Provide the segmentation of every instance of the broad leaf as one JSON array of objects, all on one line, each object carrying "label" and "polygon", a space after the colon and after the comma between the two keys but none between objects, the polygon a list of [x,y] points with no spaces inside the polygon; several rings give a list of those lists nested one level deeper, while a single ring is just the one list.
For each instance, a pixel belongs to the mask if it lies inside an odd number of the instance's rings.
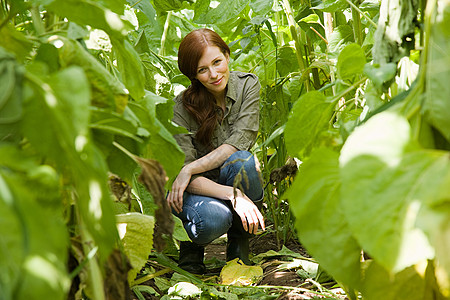
[{"label": "broad leaf", "polygon": [[237,258],[233,260],[228,262],[227,262],[226,266],[223,267],[220,274],[221,283],[225,285],[230,285],[245,286],[257,283],[261,280],[263,275],[263,269],[259,266],[248,266],[244,264]]},{"label": "broad leaf", "polygon": [[195,22],[199,24],[223,24],[231,19],[235,19],[243,10],[248,4],[249,0],[229,0],[227,1],[221,1],[219,5],[215,8],[209,10],[204,14],[196,16]]},{"label": "broad leaf", "polygon": [[348,5],[346,1],[344,0],[323,0],[322,3],[316,6],[311,8],[312,9],[317,9],[321,10],[325,12],[334,12],[342,10]]},{"label": "broad leaf", "polygon": [[302,243],[308,250],[335,279],[356,288],[359,284],[360,265],[359,267],[360,248],[355,240],[344,215],[340,198],[340,179],[338,154],[330,150],[320,149],[314,151],[309,159],[302,164],[293,184],[284,196],[289,200],[291,209],[296,218],[296,228]]},{"label": "broad leaf", "polygon": [[136,100],[138,100],[143,97],[145,93],[144,90],[145,78],[143,66],[141,62],[140,58],[136,51],[127,40],[122,40],[112,39],[111,41],[117,52],[116,53],[118,57],[118,65],[122,80],[127,88],[131,96]]},{"label": "broad leaf", "polygon": [[350,43],[354,42],[354,36],[353,31],[351,26],[347,25],[341,25],[336,28],[335,28],[333,32],[330,36],[328,42],[328,48],[331,53],[335,53],[338,54],[344,47]]},{"label": "broad leaf", "polygon": [[364,69],[364,73],[372,82],[378,90],[380,92],[382,92],[384,83],[388,82],[388,84],[391,79],[393,79],[396,74],[397,70],[397,68],[396,64],[390,63],[381,66],[377,65],[367,64],[365,64]]},{"label": "broad leaf", "polygon": [[153,247],[153,233],[155,222],[154,217],[138,213],[128,213],[126,214],[117,215],[117,226],[120,238],[124,247],[124,251],[132,266],[132,268],[128,273],[128,279],[131,284],[140,270],[146,263]]},{"label": "broad leaf", "polygon": [[[128,30],[132,29],[131,24],[121,19],[120,16],[109,9],[104,7],[98,2],[82,0],[55,0],[48,6],[49,10],[53,11],[59,15],[67,18],[71,21],[78,23],[80,25],[88,25],[94,28],[101,29],[108,33],[111,38],[123,39]],[[106,1],[114,1],[112,0],[103,0]]]},{"label": "broad leaf", "polygon": [[364,285],[361,290],[364,299],[371,300],[377,300],[381,299],[386,300],[392,300],[405,299],[412,300],[433,299],[434,297],[429,298],[425,297],[426,283],[424,279],[425,275],[425,270],[423,266],[410,267],[393,276],[382,267],[375,262],[371,262],[368,268],[365,272],[365,278]]},{"label": "broad leaf", "polygon": [[426,67],[426,88],[424,108],[426,112],[428,120],[435,126],[448,141],[450,141],[450,102],[448,98],[450,94],[450,39],[450,32],[449,28],[450,24],[450,11],[448,2],[443,1],[440,5],[442,5],[436,17],[436,23],[432,25],[430,32],[429,47]]},{"label": "broad leaf", "polygon": [[[434,253],[424,233],[416,225],[417,216],[424,199],[420,195],[423,189],[439,189],[441,183],[432,173],[423,173],[440,159],[441,155],[437,152],[420,150],[410,151],[410,127],[405,119],[393,113],[385,112],[373,117],[353,132],[347,140],[341,152],[340,163],[342,170],[342,199],[349,224],[359,243],[376,261],[390,272],[398,272],[420,261],[434,258]],[[427,176],[431,176],[436,179],[434,184],[425,187],[420,184],[424,179],[428,181]]]},{"label": "broad leaf", "polygon": [[276,61],[277,69],[281,77],[285,77],[287,75],[292,72],[297,72],[299,71],[299,67],[296,55],[294,50],[290,47],[283,47],[279,49],[279,54],[278,52],[279,57]]},{"label": "broad leaf", "polygon": [[302,95],[295,103],[286,125],[285,132],[286,145],[289,155],[300,156],[307,155],[313,146],[318,144],[321,140],[322,135],[326,133],[334,105],[328,102],[324,95],[316,91],[315,91]]},{"label": "broad leaf", "polygon": [[338,57],[337,66],[336,64],[338,78],[342,80],[351,80],[357,75],[362,74],[364,67],[366,63],[366,58],[364,52],[361,47],[357,44],[350,44],[345,47],[340,53]]}]

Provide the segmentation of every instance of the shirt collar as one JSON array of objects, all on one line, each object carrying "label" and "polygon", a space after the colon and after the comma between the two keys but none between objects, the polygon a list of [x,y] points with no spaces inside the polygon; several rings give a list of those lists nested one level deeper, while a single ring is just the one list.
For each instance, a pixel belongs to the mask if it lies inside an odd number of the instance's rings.
[{"label": "shirt collar", "polygon": [[226,96],[235,102],[237,101],[237,89],[236,91],[237,85],[237,75],[235,72],[231,71],[230,72],[229,79],[227,87],[227,92]]}]

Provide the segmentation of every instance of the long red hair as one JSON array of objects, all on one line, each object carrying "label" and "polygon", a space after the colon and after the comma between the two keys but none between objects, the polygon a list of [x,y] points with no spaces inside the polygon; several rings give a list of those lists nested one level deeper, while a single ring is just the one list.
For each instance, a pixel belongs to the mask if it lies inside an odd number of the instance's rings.
[{"label": "long red hair", "polygon": [[202,56],[205,50],[209,46],[217,46],[225,56],[230,56],[230,50],[228,46],[217,33],[209,29],[198,29],[191,32],[183,38],[180,44],[178,54],[178,65],[181,72],[191,80],[191,85],[187,88],[183,94],[183,104],[185,108],[194,118],[199,125],[199,128],[196,134],[196,139],[201,143],[207,146],[211,146],[211,141],[217,122],[218,117],[216,111],[216,101],[213,95],[204,87],[202,83],[195,78],[197,74],[198,63]]}]

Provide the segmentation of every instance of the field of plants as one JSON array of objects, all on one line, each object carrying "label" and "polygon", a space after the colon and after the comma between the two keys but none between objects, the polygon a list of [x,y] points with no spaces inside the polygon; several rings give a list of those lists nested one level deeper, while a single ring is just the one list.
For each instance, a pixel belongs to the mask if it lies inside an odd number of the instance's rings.
[{"label": "field of plants", "polygon": [[[0,300],[77,299],[317,299],[450,300],[450,0],[441,0],[0,0]],[[260,130],[253,152],[260,159],[265,187],[264,214],[269,229],[252,239],[254,267],[212,258],[206,262],[210,272],[200,278],[176,267],[178,241],[188,239],[179,220],[171,216],[164,195],[183,164],[184,155],[172,136],[184,131],[171,123],[173,98],[190,83],[179,71],[176,63],[178,44],[191,29],[210,27],[220,34],[232,50],[230,69],[255,73],[261,81]],[[267,280],[287,275],[291,279],[282,281]]]}]

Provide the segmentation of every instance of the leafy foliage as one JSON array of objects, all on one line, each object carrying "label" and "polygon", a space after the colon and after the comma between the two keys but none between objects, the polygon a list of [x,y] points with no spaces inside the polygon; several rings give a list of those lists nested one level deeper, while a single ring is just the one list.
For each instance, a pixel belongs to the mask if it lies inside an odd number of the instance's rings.
[{"label": "leafy foliage", "polygon": [[[193,29],[208,26],[220,33],[232,50],[231,69],[254,72],[261,80],[261,126],[255,151],[261,162],[266,188],[266,216],[273,224],[279,244],[297,236],[325,270],[344,286],[350,298],[355,299],[359,291],[365,299],[421,299],[428,296],[443,299],[450,296],[449,223],[448,183],[449,177],[448,155],[450,138],[448,96],[450,26],[448,0],[429,0],[426,7],[417,1],[351,1],[347,0],[307,1],[272,1],[250,0],[212,1],[49,0],[1,0],[0,12],[0,224],[0,292],[5,299],[66,299],[73,277],[81,279],[80,293],[91,299],[105,299],[102,270],[113,248],[120,244],[133,267],[128,276],[131,284],[152,245],[151,226],[134,231],[135,236],[145,230],[147,244],[134,254],[117,233],[115,208],[135,213],[134,217],[149,221],[155,210],[154,197],[135,180],[140,168],[132,157],[157,160],[164,168],[170,183],[183,163],[183,154],[171,135],[184,131],[171,123],[173,96],[190,83],[178,71],[175,57],[181,37]],[[201,297],[223,299],[275,297],[258,290],[232,291],[201,285]],[[110,193],[107,173],[118,175],[134,192]],[[174,278],[171,283],[158,279],[163,293],[185,278]],[[156,291],[137,285],[132,288],[138,296]],[[408,67],[420,61],[420,71],[416,75]],[[367,262],[359,260],[361,249],[372,258]],[[66,262],[75,257],[76,266],[67,268]],[[294,180],[296,165],[294,158],[302,162]],[[174,293],[185,288],[179,284]]]}]

